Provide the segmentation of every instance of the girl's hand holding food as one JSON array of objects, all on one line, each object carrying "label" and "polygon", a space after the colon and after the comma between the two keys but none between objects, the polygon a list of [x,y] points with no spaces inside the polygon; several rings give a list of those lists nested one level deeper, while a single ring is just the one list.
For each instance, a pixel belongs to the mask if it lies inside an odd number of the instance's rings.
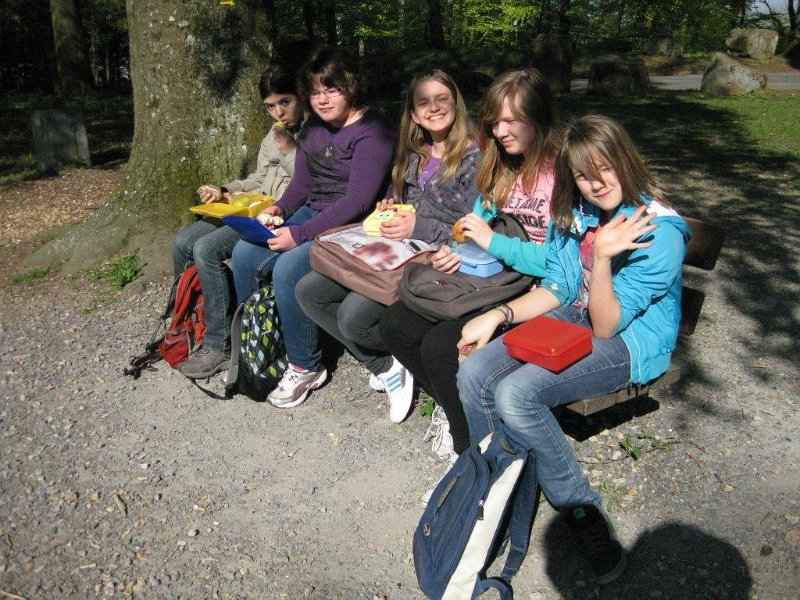
[{"label": "girl's hand holding food", "polygon": [[466,238],[471,239],[483,249],[487,251],[492,238],[493,232],[488,223],[475,214],[471,213],[458,220],[457,225]]},{"label": "girl's hand holding food", "polygon": [[498,310],[490,310],[472,319],[463,327],[461,337],[457,345],[460,354],[469,354],[472,350],[480,348],[488,343],[496,330],[505,320],[505,315]]},{"label": "girl's hand holding food", "polygon": [[213,185],[207,184],[199,187],[197,191],[201,201],[205,204],[222,200],[223,193],[220,187]]},{"label": "girl's hand holding food", "polygon": [[273,127],[273,135],[276,146],[281,153],[285,156],[289,154],[296,146],[296,142],[293,136],[285,129],[285,125],[281,124],[281,127],[277,123]]},{"label": "girl's hand holding food", "polygon": [[406,239],[411,237],[415,228],[416,218],[416,214],[411,212],[401,210],[396,212],[396,216],[388,221],[383,221],[380,226],[381,235],[387,239],[398,240]]}]

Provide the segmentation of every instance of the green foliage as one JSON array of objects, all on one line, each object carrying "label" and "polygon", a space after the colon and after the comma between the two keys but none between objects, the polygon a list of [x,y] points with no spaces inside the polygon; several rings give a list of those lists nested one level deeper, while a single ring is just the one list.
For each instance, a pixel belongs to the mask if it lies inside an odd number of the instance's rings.
[{"label": "green foliage", "polygon": [[146,263],[138,256],[138,249],[119,257],[100,268],[95,270],[90,273],[90,279],[94,281],[104,280],[108,282],[112,290],[117,291],[121,290],[124,286],[133,281],[140,276]]},{"label": "green foliage", "polygon": [[638,460],[642,457],[644,453],[656,450],[674,450],[675,440],[668,439],[664,440],[652,434],[642,432],[635,436],[627,435],[619,442],[620,447],[624,449],[634,460]]},{"label": "green foliage", "polygon": [[626,435],[620,442],[620,447],[624,449],[634,460],[640,459],[642,455],[642,447],[635,443],[634,439],[630,435]]},{"label": "green foliage", "polygon": [[618,487],[610,481],[606,480],[601,484],[600,493],[606,501],[606,509],[610,512],[621,508],[625,499],[628,497],[631,492],[630,488]]},{"label": "green foliage", "polygon": [[436,404],[434,399],[426,393],[422,391],[419,396],[419,412],[421,416],[426,417],[431,417],[435,408]]},{"label": "green foliage", "polygon": [[50,267],[42,267],[40,268],[35,268],[12,276],[12,282],[16,284],[31,284],[37,280],[45,277],[50,273],[51,269]]}]

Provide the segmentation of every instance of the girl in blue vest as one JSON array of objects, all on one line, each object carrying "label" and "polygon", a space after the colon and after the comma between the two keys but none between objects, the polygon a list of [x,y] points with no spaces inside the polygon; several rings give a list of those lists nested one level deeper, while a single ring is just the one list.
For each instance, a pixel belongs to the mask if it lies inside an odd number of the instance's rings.
[{"label": "girl in blue vest", "polygon": [[[607,583],[620,575],[625,565],[624,553],[602,511],[602,498],[591,488],[551,410],[555,406],[649,382],[667,370],[678,336],[683,259],[690,234],[685,221],[671,208],[622,127],[604,116],[586,116],[570,124],[556,162],[556,185],[551,206],[556,233],[546,261],[546,275],[540,287],[519,298],[475,318],[465,325],[458,346],[463,354],[476,347],[459,368],[458,386],[473,441],[496,431],[530,452],[530,461],[539,485],[551,504],[559,510],[589,562],[597,583]],[[593,349],[589,355],[559,373],[511,358],[500,337],[489,342],[497,328],[521,323],[543,314],[591,329]]]}]

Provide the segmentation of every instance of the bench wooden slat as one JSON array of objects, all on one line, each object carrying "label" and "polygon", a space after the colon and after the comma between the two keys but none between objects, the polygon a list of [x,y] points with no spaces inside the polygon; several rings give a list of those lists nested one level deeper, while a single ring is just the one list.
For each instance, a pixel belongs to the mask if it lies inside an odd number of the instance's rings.
[{"label": "bench wooden slat", "polygon": [[[725,238],[724,232],[720,227],[692,218],[684,218],[693,235],[687,245],[687,251],[683,262],[684,266],[694,267],[710,271],[714,269]],[[673,364],[663,375],[646,386],[628,388],[606,395],[584,399],[565,406],[571,411],[583,416],[587,416],[623,402],[647,395],[650,390],[662,388],[673,384],[680,379],[680,368]],[[688,336],[693,335],[706,295],[701,291],[683,286],[681,303],[682,317],[680,325],[680,335]]]},{"label": "bench wooden slat", "polygon": [[634,399],[641,396],[647,396],[650,390],[666,387],[675,383],[679,380],[681,371],[679,366],[671,365],[669,369],[660,377],[655,380],[648,385],[644,386],[626,388],[609,394],[581,400],[573,403],[566,406],[567,409],[583,416],[587,416],[615,405],[624,402]]}]

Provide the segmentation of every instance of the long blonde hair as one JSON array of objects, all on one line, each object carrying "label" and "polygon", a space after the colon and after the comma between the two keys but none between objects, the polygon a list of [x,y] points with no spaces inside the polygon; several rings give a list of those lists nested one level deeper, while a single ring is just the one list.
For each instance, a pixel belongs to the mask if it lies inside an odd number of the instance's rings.
[{"label": "long blonde hair", "polygon": [[571,122],[565,132],[561,148],[556,161],[556,182],[551,207],[553,218],[560,230],[566,234],[573,222],[572,209],[579,206],[581,197],[572,171],[577,171],[594,180],[603,180],[598,164],[603,164],[613,170],[619,182],[623,197],[623,204],[637,206],[643,205],[642,193],[663,205],[670,206],[663,189],[653,177],[625,129],[616,121],[601,115],[586,115]]},{"label": "long blonde hair", "polygon": [[414,108],[414,95],[418,86],[428,81],[435,81],[447,87],[453,96],[454,103],[455,119],[446,138],[446,147],[441,163],[442,173],[441,180],[445,180],[455,175],[469,145],[474,143],[475,135],[462,94],[453,79],[443,71],[437,69],[415,77],[408,87],[401,117],[400,136],[396,157],[392,173],[392,181],[395,198],[402,199],[405,191],[405,174],[414,155],[420,156],[419,165],[420,172],[431,158],[429,148],[432,143],[432,139],[429,133],[412,119],[411,112]]},{"label": "long blonde hair", "polygon": [[[548,163],[554,159],[558,148],[558,137],[555,127],[555,113],[553,100],[548,84],[539,71],[533,68],[505,72],[495,80],[485,94],[480,111],[479,122],[479,141],[483,156],[476,178],[478,188],[483,196],[486,208],[494,201],[497,208],[502,208],[513,188],[516,179],[521,175],[523,188],[527,192],[531,191],[541,171],[548,167]],[[494,137],[491,127],[498,119],[506,99],[515,118],[533,126],[536,134],[532,143],[533,147],[527,158],[522,155],[510,155]]]}]

